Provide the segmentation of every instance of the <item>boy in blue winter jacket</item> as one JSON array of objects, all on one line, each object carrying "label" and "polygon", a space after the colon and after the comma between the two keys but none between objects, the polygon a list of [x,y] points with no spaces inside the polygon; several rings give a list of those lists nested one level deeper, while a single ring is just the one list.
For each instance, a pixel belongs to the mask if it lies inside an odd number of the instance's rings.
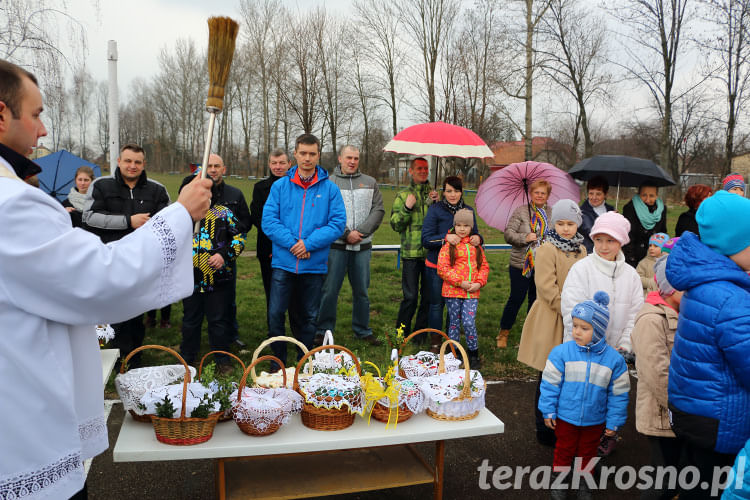
[{"label": "boy in blue winter jacket", "polygon": [[[609,297],[605,292],[599,291],[594,294],[594,300],[580,303],[574,307],[571,313],[573,321],[572,340],[557,346],[550,353],[543,372],[538,407],[544,417],[546,425],[555,431],[556,437],[553,465],[555,472],[568,471],[572,464],[589,474],[588,469],[589,463],[596,455],[602,432],[609,436],[614,436],[617,430],[624,425],[627,415],[628,396],[630,385],[627,366],[622,356],[606,342],[605,333],[609,319],[608,305]],[[590,498],[585,481],[580,481],[579,498]],[[565,490],[552,490],[552,498],[565,498]]]}]

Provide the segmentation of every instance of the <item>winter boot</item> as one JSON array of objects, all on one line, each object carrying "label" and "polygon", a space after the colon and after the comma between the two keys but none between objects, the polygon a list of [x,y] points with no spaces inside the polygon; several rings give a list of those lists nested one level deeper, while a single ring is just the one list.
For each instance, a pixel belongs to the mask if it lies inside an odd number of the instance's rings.
[{"label": "winter boot", "polygon": [[509,330],[505,329],[501,329],[498,334],[496,340],[496,344],[498,348],[506,348],[509,334]]},{"label": "winter boot", "polygon": [[471,369],[477,370],[481,370],[481,361],[479,355],[478,349],[476,350],[468,350],[468,358],[469,364]]},{"label": "winter boot", "polygon": [[[550,488],[550,496],[551,500],[566,500],[567,496],[567,489],[558,489]],[[555,485],[557,478],[561,473],[559,472],[553,472],[551,476],[551,481],[552,479],[551,485]],[[566,487],[568,485],[563,485]]]}]

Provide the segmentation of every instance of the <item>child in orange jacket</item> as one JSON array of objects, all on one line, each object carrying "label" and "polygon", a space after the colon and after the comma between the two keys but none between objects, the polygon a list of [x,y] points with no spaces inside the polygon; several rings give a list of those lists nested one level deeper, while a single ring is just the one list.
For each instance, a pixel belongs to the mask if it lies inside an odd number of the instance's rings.
[{"label": "child in orange jacket", "polygon": [[469,241],[474,221],[472,210],[462,209],[457,211],[454,217],[454,227],[446,237],[446,242],[441,249],[438,257],[437,270],[439,276],[443,279],[442,292],[449,313],[449,337],[456,341],[460,341],[460,329],[463,324],[469,350],[469,363],[472,368],[479,369],[480,365],[475,319],[481,287],[487,283],[489,267],[482,248],[471,245]]}]

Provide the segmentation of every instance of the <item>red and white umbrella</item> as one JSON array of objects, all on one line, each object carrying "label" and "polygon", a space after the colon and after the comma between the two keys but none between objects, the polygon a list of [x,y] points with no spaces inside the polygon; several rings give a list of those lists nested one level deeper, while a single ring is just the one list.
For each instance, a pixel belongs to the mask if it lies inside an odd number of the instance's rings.
[{"label": "red and white umbrella", "polygon": [[477,134],[467,128],[438,121],[414,125],[401,131],[386,144],[383,151],[415,155],[428,155],[442,157],[481,158],[494,157],[493,152]]}]

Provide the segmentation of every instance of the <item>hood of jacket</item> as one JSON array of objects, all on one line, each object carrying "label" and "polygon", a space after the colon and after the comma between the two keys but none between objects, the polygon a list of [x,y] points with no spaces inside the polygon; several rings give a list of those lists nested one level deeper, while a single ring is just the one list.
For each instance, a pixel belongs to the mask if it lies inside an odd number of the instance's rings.
[{"label": "hood of jacket", "polygon": [[677,244],[671,252],[667,262],[666,271],[667,279],[675,289],[686,291],[697,286],[718,281],[725,281],[733,283],[740,287],[750,291],[750,276],[733,261],[727,257],[712,250],[707,246],[693,233],[684,233]]}]

